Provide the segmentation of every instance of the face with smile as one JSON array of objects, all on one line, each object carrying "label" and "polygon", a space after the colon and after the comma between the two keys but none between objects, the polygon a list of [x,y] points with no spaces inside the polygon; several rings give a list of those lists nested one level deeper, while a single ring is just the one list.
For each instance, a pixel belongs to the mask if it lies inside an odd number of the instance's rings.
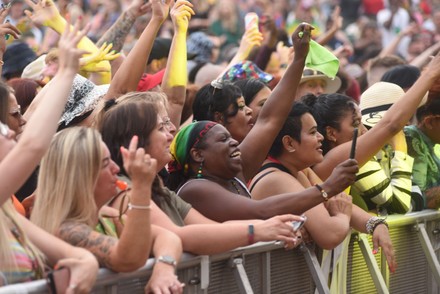
[{"label": "face with smile", "polygon": [[322,161],[323,159],[322,142],[324,138],[317,130],[317,124],[313,117],[310,113],[306,113],[301,116],[301,142],[292,139],[292,145],[294,152],[290,153],[302,163],[300,169],[304,169]]},{"label": "face with smile", "polygon": [[[235,140],[241,142],[253,127],[252,109],[246,106],[244,98],[242,97],[237,99],[238,111],[233,117],[227,117],[226,120],[227,121],[225,125],[227,129]],[[234,110],[232,104],[230,107],[230,111]]]},{"label": "face with smile", "polygon": [[252,121],[255,123],[258,117],[259,113],[265,102],[266,102],[272,91],[267,87],[263,87],[255,96],[249,106],[252,110]]},{"label": "face with smile", "polygon": [[117,193],[117,188],[116,184],[117,180],[117,175],[120,170],[116,163],[111,159],[109,150],[105,144],[101,141],[102,154],[101,165],[101,169],[99,173],[94,192],[95,197],[95,201],[98,208],[101,207]]},{"label": "face with smile", "polygon": [[172,158],[170,151],[170,145],[174,136],[170,132],[169,126],[167,124],[159,113],[156,126],[149,136],[149,145],[145,149],[146,153],[150,154],[151,157],[157,159],[157,167],[159,172]]},{"label": "face with smile", "polygon": [[213,126],[206,135],[199,149],[201,156],[203,159],[203,177],[208,175],[223,178],[230,179],[236,176],[242,169],[241,154],[236,140],[232,138],[230,132],[223,126],[219,124]]}]

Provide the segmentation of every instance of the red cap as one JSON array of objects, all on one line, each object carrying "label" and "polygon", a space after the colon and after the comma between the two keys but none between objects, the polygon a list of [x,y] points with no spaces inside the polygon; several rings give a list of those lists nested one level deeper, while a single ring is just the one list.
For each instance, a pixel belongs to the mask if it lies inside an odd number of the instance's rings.
[{"label": "red cap", "polygon": [[162,69],[162,70],[154,74],[143,74],[143,75],[139,82],[137,87],[137,91],[147,91],[161,84],[164,75],[165,69]]}]

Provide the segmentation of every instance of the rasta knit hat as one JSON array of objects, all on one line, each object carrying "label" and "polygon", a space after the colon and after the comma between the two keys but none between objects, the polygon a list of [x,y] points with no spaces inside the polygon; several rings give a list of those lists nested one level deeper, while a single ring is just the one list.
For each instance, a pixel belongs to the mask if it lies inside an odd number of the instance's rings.
[{"label": "rasta knit hat", "polygon": [[168,165],[168,169],[170,173],[177,172],[183,173],[186,176],[189,170],[188,162],[189,164],[190,152],[191,148],[197,147],[198,143],[202,140],[212,127],[218,124],[212,121],[205,121],[197,121],[190,124],[184,127],[177,133],[172,142],[170,147],[170,151],[173,158],[171,162]]}]

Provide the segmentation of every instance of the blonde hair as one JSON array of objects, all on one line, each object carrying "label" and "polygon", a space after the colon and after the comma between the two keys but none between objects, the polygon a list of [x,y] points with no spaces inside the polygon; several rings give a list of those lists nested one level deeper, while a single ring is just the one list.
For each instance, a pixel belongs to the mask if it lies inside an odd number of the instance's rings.
[{"label": "blonde hair", "polygon": [[17,218],[18,214],[11,201],[7,200],[0,208],[0,271],[17,271],[19,270],[10,242],[9,234],[12,234],[12,230],[15,229],[19,237],[20,235],[20,240],[17,240],[30,257],[34,258],[37,265],[35,276],[36,279],[43,278],[42,274],[44,273],[44,265],[45,259],[43,253],[29,240],[21,227]]},{"label": "blonde hair", "polygon": [[59,132],[52,141],[48,151],[44,157],[40,167],[35,206],[34,206],[31,217],[32,222],[49,232],[56,235],[62,223],[69,221],[84,223],[93,227],[96,221],[97,213],[97,208],[94,198],[94,190],[101,167],[102,149],[102,141],[99,132],[93,129],[81,127],[72,127]]}]

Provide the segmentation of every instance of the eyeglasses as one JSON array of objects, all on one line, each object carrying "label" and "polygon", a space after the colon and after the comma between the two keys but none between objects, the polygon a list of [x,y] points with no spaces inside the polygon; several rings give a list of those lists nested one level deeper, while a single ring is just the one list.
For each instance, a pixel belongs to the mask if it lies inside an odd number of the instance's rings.
[{"label": "eyeglasses", "polygon": [[9,129],[8,125],[4,124],[5,123],[0,122],[0,134],[5,137],[7,137],[9,133]]},{"label": "eyeglasses", "polygon": [[171,119],[168,117],[163,117],[162,120],[163,120],[161,124],[162,124],[162,126],[167,128],[169,129],[172,125]]}]

